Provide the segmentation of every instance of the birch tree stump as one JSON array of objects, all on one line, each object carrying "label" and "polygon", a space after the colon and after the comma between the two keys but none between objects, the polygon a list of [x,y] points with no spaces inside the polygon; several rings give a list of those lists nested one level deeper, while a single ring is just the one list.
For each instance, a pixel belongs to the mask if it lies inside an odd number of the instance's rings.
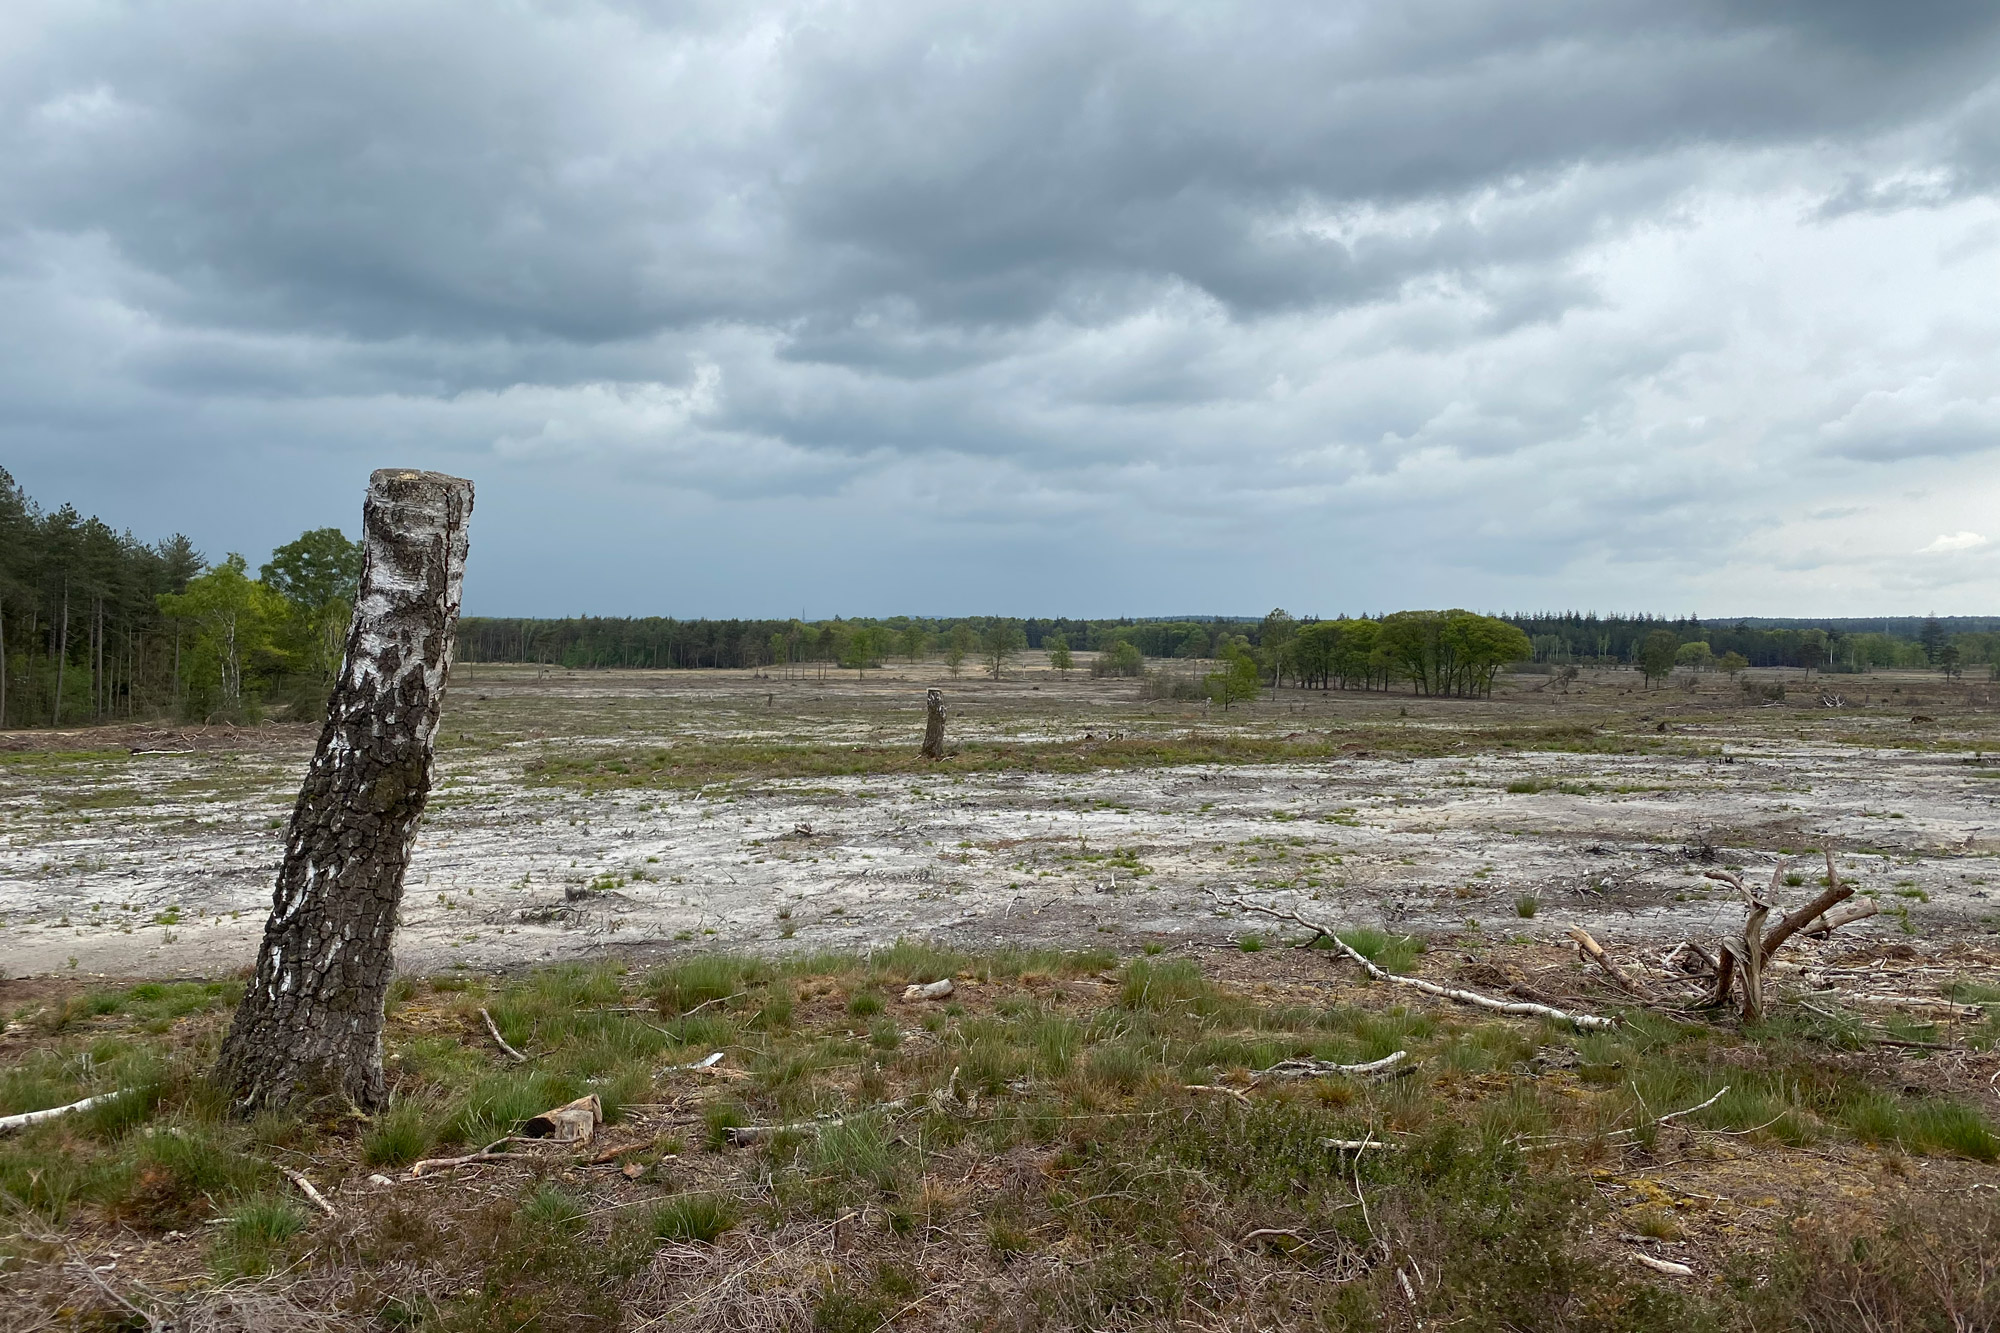
[{"label": "birch tree stump", "polygon": [[923,757],[934,760],[943,758],[946,714],[942,693],[939,689],[932,688],[926,691],[926,706],[927,712],[925,733],[921,751]]},{"label": "birch tree stump", "polygon": [[330,1099],[373,1111],[386,1101],[381,1045],[386,992],[393,975],[392,946],[411,843],[431,786],[433,749],[459,612],[473,490],[469,481],[429,472],[381,469],[372,475],[364,508],[364,565],[342,665],[323,729],[293,813],[256,969],[221,1051],[215,1076],[243,1113]]}]

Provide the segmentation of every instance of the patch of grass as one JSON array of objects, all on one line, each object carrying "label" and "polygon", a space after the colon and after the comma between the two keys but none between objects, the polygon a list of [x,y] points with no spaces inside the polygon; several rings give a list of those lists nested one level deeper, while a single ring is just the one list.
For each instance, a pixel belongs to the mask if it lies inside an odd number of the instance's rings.
[{"label": "patch of grass", "polygon": [[1906,1142],[1918,1151],[1940,1152],[1984,1162],[2000,1159],[2000,1142],[1991,1123],[1975,1108],[1955,1101],[1926,1100],[1910,1108],[1906,1117]]},{"label": "patch of grass", "polygon": [[[1081,749],[1069,741],[1015,742],[969,739],[944,764],[958,774],[1010,771],[1070,773],[1206,764],[1232,765],[1286,763],[1337,757],[1359,751],[1425,756],[1521,751],[1618,754],[1687,751],[1684,740],[1664,735],[1605,731],[1587,723],[1453,728],[1376,726],[1339,733],[1309,733],[1276,737],[1227,732],[1176,732],[1109,739]],[[591,752],[570,751],[538,757],[527,766],[529,780],[599,789],[649,787],[688,789],[740,781],[869,775],[938,774],[940,768],[907,746],[787,744],[745,740],[690,740],[668,747],[614,747]]]},{"label": "patch of grass", "polygon": [[664,1016],[673,1017],[703,1006],[716,1006],[755,987],[767,985],[777,974],[769,963],[747,956],[723,953],[699,955],[657,971],[648,978],[647,985]]},{"label": "patch of grass", "polygon": [[740,1215],[732,1199],[715,1193],[688,1193],[674,1196],[655,1205],[647,1214],[647,1227],[653,1239],[663,1243],[711,1243],[736,1225]]},{"label": "patch of grass", "polygon": [[[1396,935],[1371,927],[1358,927],[1340,931],[1341,937],[1348,945],[1386,971],[1404,974],[1427,948],[1425,942],[1408,935]],[[1318,941],[1321,947],[1330,947],[1327,941]]]},{"label": "patch of grass", "polygon": [[1523,919],[1531,919],[1536,916],[1539,908],[1539,898],[1531,894],[1524,894],[1516,897],[1514,906],[1517,917]]},{"label": "patch of grass", "polygon": [[224,1277],[259,1275],[269,1271],[285,1259],[289,1243],[306,1229],[309,1220],[303,1208],[289,1198],[272,1194],[258,1194],[242,1199],[229,1214],[216,1248],[214,1263]]},{"label": "patch of grass", "polygon": [[405,1167],[422,1158],[429,1150],[434,1140],[433,1130],[424,1108],[406,1099],[398,1099],[362,1135],[362,1159],[369,1166],[396,1168]]}]

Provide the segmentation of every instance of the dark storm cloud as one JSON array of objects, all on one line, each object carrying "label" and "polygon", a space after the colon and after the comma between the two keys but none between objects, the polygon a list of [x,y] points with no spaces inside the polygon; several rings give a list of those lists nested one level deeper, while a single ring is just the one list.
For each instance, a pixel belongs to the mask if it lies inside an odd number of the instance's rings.
[{"label": "dark storm cloud", "polygon": [[[1407,539],[1431,564],[1393,573],[1410,598],[1472,599],[1552,567],[1523,527],[1559,536],[1575,571],[1647,559],[1691,596],[1716,565],[1675,549],[1676,534],[1744,549],[1745,490],[1806,470],[1818,519],[1868,467],[1972,459],[1993,436],[1992,325],[1974,309],[1936,314],[1994,270],[1990,192],[2000,166],[2000,9],[1981,3],[1658,3],[888,6],[871,4],[18,4],[0,18],[0,447],[26,479],[108,475],[81,460],[137,459],[134,476],[210,468],[258,509],[258,451],[281,448],[288,467],[342,467],[367,447],[405,447],[533,489],[551,467],[607,508],[678,488],[724,505],[817,504],[792,530],[833,537],[887,508],[928,518],[870,532],[871,577],[916,596],[906,549],[950,522],[1001,524],[1045,543],[1085,523],[1093,541],[1297,542],[1330,533],[1356,570]],[[748,569],[709,596],[766,596]],[[1207,556],[1188,549],[1159,578],[1185,581]],[[1237,564],[1212,563],[1219,602]],[[1157,594],[1114,580],[1105,596]]]}]

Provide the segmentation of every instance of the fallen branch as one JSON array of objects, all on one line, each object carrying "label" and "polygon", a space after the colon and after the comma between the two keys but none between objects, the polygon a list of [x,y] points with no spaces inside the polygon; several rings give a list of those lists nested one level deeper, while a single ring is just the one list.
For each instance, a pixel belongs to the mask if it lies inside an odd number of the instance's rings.
[{"label": "fallen branch", "polygon": [[1672,1261],[1659,1259],[1643,1253],[1633,1253],[1632,1258],[1644,1267],[1665,1275],[1680,1277],[1694,1277],[1694,1270],[1687,1265]]},{"label": "fallen branch", "polygon": [[1224,1085],[1208,1085],[1191,1084],[1182,1086],[1186,1091],[1210,1093],[1230,1096],[1248,1108],[1254,1104],[1243,1090]]},{"label": "fallen branch", "polygon": [[504,1053],[516,1062],[525,1063],[528,1058],[511,1046],[502,1036],[494,1020],[486,1008],[482,1007],[478,1011],[492,1039]]},{"label": "fallen branch", "polygon": [[1598,966],[1619,987],[1642,1002],[1651,1003],[1654,998],[1649,990],[1626,974],[1588,932],[1578,925],[1567,930],[1570,937],[1577,943],[1580,953]]},{"label": "fallen branch", "polygon": [[1950,1020],[1977,1021],[1985,1015],[1982,1006],[1964,1004],[1940,998],[1883,994],[1840,995],[1842,1002],[1870,1007],[1940,1011]]},{"label": "fallen branch", "polygon": [[1332,1150],[1357,1153],[1368,1150],[1398,1150],[1402,1145],[1373,1139],[1372,1136],[1362,1140],[1348,1140],[1329,1138],[1320,1140],[1320,1146]]},{"label": "fallen branch", "polygon": [[421,1160],[412,1164],[407,1178],[416,1179],[432,1171],[450,1169],[496,1160],[522,1160],[520,1155],[499,1151],[505,1144],[527,1140],[511,1135],[489,1144],[477,1152],[456,1157]]},{"label": "fallen branch", "polygon": [[1869,900],[1817,919],[1803,928],[1803,933],[1810,937],[1826,936],[1842,927],[1877,915],[1880,911],[1879,903]]},{"label": "fallen branch", "polygon": [[92,1096],[70,1104],[12,1115],[0,1118],[0,1132],[7,1132],[75,1112],[81,1111],[123,1095],[126,1090],[121,1089],[113,1092]]},{"label": "fallen branch", "polygon": [[[911,1099],[903,1098],[844,1116],[832,1117],[810,1121],[781,1124],[763,1124],[727,1127],[722,1130],[723,1141],[730,1146],[751,1146],[786,1133],[816,1134],[840,1127],[852,1120],[875,1114],[889,1114],[907,1109]],[[954,1089],[958,1072],[954,1069],[952,1082]]]},{"label": "fallen branch", "polygon": [[301,1173],[281,1166],[280,1171],[299,1188],[302,1193],[316,1206],[330,1218],[338,1218],[338,1212],[324,1197],[306,1176]]},{"label": "fallen branch", "polygon": [[1644,1127],[1631,1127],[1611,1132],[1607,1137],[1636,1134],[1647,1128],[1653,1128],[1693,1114],[1712,1106],[1731,1090],[1729,1084],[1704,1101],[1679,1111],[1667,1113],[1653,1119]]},{"label": "fallen branch", "polygon": [[1308,1058],[1288,1059],[1262,1070],[1254,1071],[1251,1076],[1253,1082],[1264,1079],[1290,1079],[1335,1076],[1361,1076],[1382,1075],[1392,1070],[1409,1056],[1407,1051],[1399,1050],[1386,1057],[1372,1062],[1356,1064],[1340,1064]]},{"label": "fallen branch", "polygon": [[1545,1018],[1569,1023],[1583,1030],[1605,1030],[1617,1027],[1618,1019],[1588,1014],[1574,1014],[1542,1004],[1526,1001],[1503,1001],[1471,991],[1447,987],[1418,978],[1393,974],[1381,968],[1349,945],[1333,930],[1294,911],[1256,903],[1246,899],[1226,897],[1211,890],[1211,896],[1238,908],[1294,922],[1332,941],[1336,948],[1376,980],[1404,986],[1456,1002],[1516,1016]]}]

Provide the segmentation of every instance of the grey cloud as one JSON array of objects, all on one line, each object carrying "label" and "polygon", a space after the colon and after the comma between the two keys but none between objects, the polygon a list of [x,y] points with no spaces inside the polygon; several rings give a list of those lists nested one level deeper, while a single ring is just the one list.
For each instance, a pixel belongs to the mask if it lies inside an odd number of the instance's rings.
[{"label": "grey cloud", "polygon": [[[1308,590],[1346,579],[1464,603],[1564,579],[1637,604],[1664,579],[1688,588],[1753,548],[1769,488],[1795,513],[1851,507],[1886,465],[1954,497],[1995,435],[1999,333],[1968,294],[1993,275],[2000,10],[1968,3],[1292,3],[1223,7],[1107,3],[992,6],[384,3],[282,8],[244,0],[106,9],[28,0],[0,14],[0,452],[23,479],[192,502],[175,475],[197,476],[263,525],[293,521],[259,476],[341,477],[385,449],[492,477],[481,506],[578,553],[500,554],[491,586],[560,610],[563,560],[664,541],[657,509],[690,545],[762,533],[771,549],[685,575],[689,599],[818,579],[785,564],[818,543],[856,550],[854,577],[897,595],[1102,569],[1101,594],[1230,607],[1274,570]],[[972,531],[1005,550],[1075,545],[1074,561],[995,561],[947,535]]]}]

